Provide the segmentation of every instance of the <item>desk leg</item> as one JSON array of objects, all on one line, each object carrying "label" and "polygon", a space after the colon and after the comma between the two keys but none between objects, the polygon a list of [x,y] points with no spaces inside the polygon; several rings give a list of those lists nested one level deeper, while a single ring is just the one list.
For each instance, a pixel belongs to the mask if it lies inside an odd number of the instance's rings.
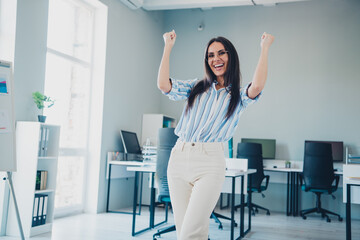
[{"label": "desk leg", "polygon": [[109,164],[109,169],[108,184],[107,199],[106,212],[109,212],[109,204],[110,194],[110,190],[111,174],[111,170],[112,164]]},{"label": "desk leg", "polygon": [[154,179],[154,174],[152,171],[151,176],[151,191],[150,208],[150,228],[154,228],[154,224],[155,210],[155,196]]},{"label": "desk leg", "polygon": [[136,233],[135,232],[136,215],[137,201],[138,184],[138,172],[136,171],[135,173],[134,188],[133,206],[133,213],[132,230],[132,236],[135,236]]},{"label": "desk leg", "polygon": [[290,174],[291,178],[290,185],[290,190],[291,194],[290,197],[290,215],[293,215],[294,217],[295,201],[295,176],[293,172],[291,173]]},{"label": "desk leg", "polygon": [[143,184],[143,177],[144,173],[142,172],[140,172],[140,189],[139,204],[139,212],[138,210],[139,214],[137,215],[140,215],[141,214],[142,200]]},{"label": "desk leg", "polygon": [[133,206],[133,210],[132,215],[133,213],[132,231],[132,236],[142,233],[148,230],[150,230],[153,228],[151,227],[153,224],[152,219],[154,214],[151,210],[151,208],[150,207],[150,212],[149,227],[146,228],[138,231],[137,232],[135,231],[136,217],[137,201],[139,186],[138,180],[139,176],[139,172],[137,170],[135,173],[134,192]]},{"label": "desk leg", "polygon": [[230,236],[231,234],[230,239],[232,240],[234,239],[234,235],[235,219],[234,215],[235,207],[235,177],[232,177],[232,186],[231,203],[231,231]]},{"label": "desk leg", "polygon": [[290,214],[290,198],[289,200],[290,196],[290,172],[287,172],[287,193],[286,208],[286,215],[289,216]]},{"label": "desk leg", "polygon": [[295,201],[294,212],[294,216],[298,216],[298,211],[299,195],[299,173],[297,172],[293,173],[295,174]]},{"label": "desk leg", "polygon": [[347,195],[346,208],[346,240],[351,240],[351,186],[350,184],[346,184]]},{"label": "desk leg", "polygon": [[[251,229],[251,209],[252,195],[252,191],[249,191],[247,192],[248,196],[248,215],[249,213],[248,220],[248,228],[245,232],[244,237]],[[252,185],[251,178],[252,177],[248,177],[248,186],[251,186]]]},{"label": "desk leg", "polygon": [[244,175],[241,175],[241,191],[240,195],[241,199],[241,203],[240,220],[240,236],[241,238],[244,237],[244,210],[245,206],[244,199]]}]

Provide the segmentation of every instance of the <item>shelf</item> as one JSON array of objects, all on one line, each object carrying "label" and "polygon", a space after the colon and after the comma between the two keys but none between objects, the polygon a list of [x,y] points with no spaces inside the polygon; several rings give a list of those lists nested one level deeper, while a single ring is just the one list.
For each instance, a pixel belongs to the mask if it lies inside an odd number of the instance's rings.
[{"label": "shelf", "polygon": [[50,232],[52,228],[52,223],[47,223],[45,224],[33,227],[31,227],[31,230],[30,237],[33,236],[48,232]]},{"label": "shelf", "polygon": [[47,189],[45,190],[35,190],[35,194],[41,194],[52,193],[56,190],[52,189]]},{"label": "shelf", "polygon": [[[17,167],[17,171],[13,173],[13,180],[15,195],[18,196],[17,203],[20,210],[20,217],[22,221],[23,233],[26,238],[40,234],[51,232],[54,215],[57,169],[59,143],[60,135],[60,126],[41,124],[37,122],[30,122],[18,121],[16,125],[16,145]],[[33,211],[34,213],[35,195],[39,194],[47,195],[46,224],[32,227]],[[10,198],[6,231],[7,236],[19,237],[19,232],[17,218],[15,212],[14,202]],[[47,184],[44,190],[35,190],[37,174],[38,171],[47,171]],[[47,129],[47,151],[43,156],[39,156],[39,151],[42,137],[43,129]]]},{"label": "shelf", "polygon": [[51,156],[47,157],[38,157],[38,160],[57,160],[57,157],[55,156]]}]

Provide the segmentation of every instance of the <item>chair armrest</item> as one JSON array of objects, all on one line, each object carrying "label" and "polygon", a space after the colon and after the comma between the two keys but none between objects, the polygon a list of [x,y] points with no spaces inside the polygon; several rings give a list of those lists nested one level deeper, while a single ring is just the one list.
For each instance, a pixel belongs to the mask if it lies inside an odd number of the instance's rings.
[{"label": "chair armrest", "polygon": [[265,185],[265,189],[267,189],[269,182],[270,175],[269,177],[269,175],[265,175],[264,178],[265,180],[266,178]]},{"label": "chair armrest", "polygon": [[301,187],[304,183],[303,173],[301,173],[299,174],[300,182]]},{"label": "chair armrest", "polygon": [[335,175],[335,180],[334,178],[335,182],[335,186],[337,190],[339,182],[340,176],[339,175]]}]

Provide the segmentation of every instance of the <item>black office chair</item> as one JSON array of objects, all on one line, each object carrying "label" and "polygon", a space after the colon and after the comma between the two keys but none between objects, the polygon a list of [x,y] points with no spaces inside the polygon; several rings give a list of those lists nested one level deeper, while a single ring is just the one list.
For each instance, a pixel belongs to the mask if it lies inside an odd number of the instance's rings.
[{"label": "black office chair", "polygon": [[[331,221],[327,214],[331,214],[337,216],[339,221],[343,221],[340,215],[322,208],[320,198],[323,193],[331,194],[337,190],[339,181],[339,177],[334,174],[331,144],[318,142],[305,142],[304,160],[303,171],[300,175],[302,186],[302,190],[306,192],[310,191],[316,194],[316,206],[317,207],[300,211],[300,215],[304,219],[306,219],[306,215],[312,213],[321,213],[322,218],[326,217],[327,222]],[[333,184],[335,179],[335,186]]]},{"label": "black office chair", "polygon": [[[270,176],[264,175],[263,166],[262,149],[262,145],[257,143],[238,143],[237,152],[237,158],[244,158],[248,159],[248,169],[256,169],[256,173],[250,175],[251,179],[251,186],[248,186],[248,191],[261,193],[263,197],[265,197],[262,192],[266,190],[268,186]],[[251,203],[250,208],[253,215],[258,212],[258,208],[259,209],[265,210],[267,215],[271,215],[269,209],[263,207],[253,203]],[[265,180],[265,185],[262,185],[264,178]],[[240,208],[239,204],[236,208]]]},{"label": "black office chair", "polygon": [[[168,163],[170,156],[171,150],[175,144],[178,138],[174,133],[174,128],[160,128],[158,132],[158,137],[157,142],[158,140],[157,153],[156,174],[156,178],[155,178],[158,183],[158,192],[159,190],[158,201],[160,203],[164,203],[165,205],[166,212],[165,219],[166,222],[168,218],[168,208],[171,203],[167,179],[167,171]],[[168,227],[160,229],[153,236],[153,240],[155,240],[163,234],[169,232],[177,230],[174,225]]]}]

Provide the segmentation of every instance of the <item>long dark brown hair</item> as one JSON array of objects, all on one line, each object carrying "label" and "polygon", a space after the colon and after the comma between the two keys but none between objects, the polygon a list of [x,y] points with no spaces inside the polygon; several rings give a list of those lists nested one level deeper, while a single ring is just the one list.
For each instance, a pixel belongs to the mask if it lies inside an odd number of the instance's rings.
[{"label": "long dark brown hair", "polygon": [[226,90],[230,92],[231,96],[230,101],[226,115],[227,119],[231,117],[235,110],[239,102],[240,96],[241,74],[240,69],[240,65],[238,55],[236,50],[232,43],[227,39],[223,37],[219,36],[220,37],[213,38],[209,41],[206,48],[204,60],[205,72],[205,76],[202,80],[197,83],[191,91],[187,103],[186,112],[188,112],[193,105],[196,97],[201,94],[208,90],[211,85],[217,78],[211,69],[208,63],[207,59],[209,46],[214,42],[218,42],[222,44],[227,52],[228,56],[228,62],[226,71],[224,74],[224,85]]}]

